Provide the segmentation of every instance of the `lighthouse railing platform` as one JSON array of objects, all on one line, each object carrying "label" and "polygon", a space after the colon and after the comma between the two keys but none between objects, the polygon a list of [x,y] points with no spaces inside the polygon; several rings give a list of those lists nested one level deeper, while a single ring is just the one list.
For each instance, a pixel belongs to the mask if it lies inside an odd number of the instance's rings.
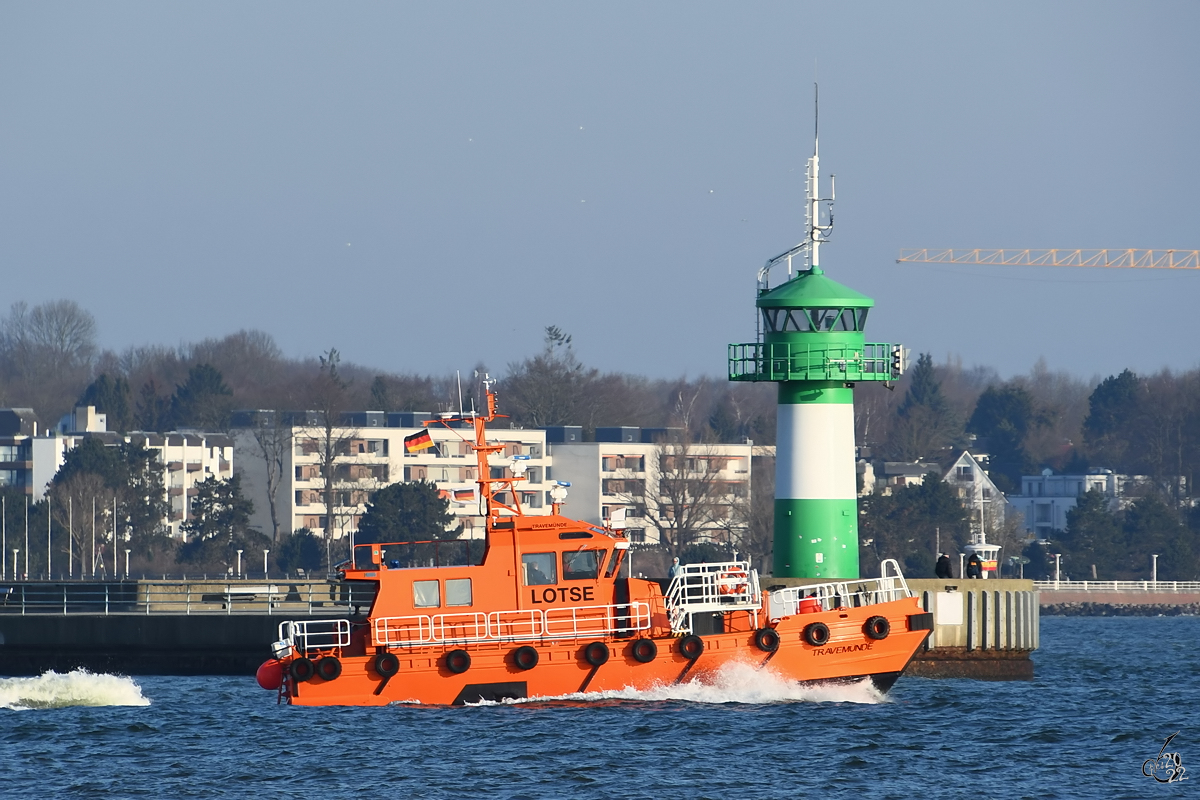
[{"label": "lighthouse railing platform", "polygon": [[884,381],[895,378],[893,359],[894,345],[886,343],[870,343],[859,346],[819,345],[791,342],[760,343],[729,344],[728,376],[730,380],[772,382],[806,380]]}]

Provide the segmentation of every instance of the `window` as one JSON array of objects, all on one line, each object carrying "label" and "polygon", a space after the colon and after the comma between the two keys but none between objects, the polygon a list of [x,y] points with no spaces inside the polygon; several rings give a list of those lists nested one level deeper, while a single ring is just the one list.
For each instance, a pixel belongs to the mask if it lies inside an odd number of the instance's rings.
[{"label": "window", "polygon": [[414,607],[419,608],[435,608],[440,606],[439,582],[437,580],[413,581],[414,603]]},{"label": "window", "polygon": [[472,590],[471,579],[467,578],[465,579],[449,579],[445,580],[446,606],[468,606],[472,605]]},{"label": "window", "polygon": [[626,532],[629,538],[630,542],[637,543],[643,543],[646,541],[644,529],[627,529]]},{"label": "window", "polygon": [[618,567],[622,559],[621,555],[621,551],[614,551],[614,558],[609,562],[607,570],[605,572],[605,578],[611,578]]},{"label": "window", "polygon": [[565,552],[562,554],[563,576],[564,580],[572,580],[595,579],[599,577],[600,563],[600,555],[605,551],[587,550]]},{"label": "window", "polygon": [[522,564],[526,586],[551,585],[557,584],[556,553],[531,553],[522,555]]}]

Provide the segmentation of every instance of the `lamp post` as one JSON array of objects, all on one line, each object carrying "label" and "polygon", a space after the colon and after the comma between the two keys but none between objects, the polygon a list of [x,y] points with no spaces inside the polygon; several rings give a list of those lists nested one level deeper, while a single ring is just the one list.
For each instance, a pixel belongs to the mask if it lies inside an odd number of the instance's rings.
[{"label": "lamp post", "polygon": [[242,571],[241,563],[242,561],[242,556],[243,550],[239,549],[237,552],[237,577],[241,579]]},{"label": "lamp post", "polygon": [[129,562],[131,550],[127,548],[124,550],[125,554],[125,578],[129,580],[129,575],[130,571]]},{"label": "lamp post", "polygon": [[268,555],[270,551],[268,548],[263,550],[264,559],[263,563],[264,567],[264,580],[269,579],[268,572]]},{"label": "lamp post", "polygon": [[18,564],[18,555],[20,551],[19,548],[13,548],[13,560],[14,580],[18,580],[17,562]]},{"label": "lamp post", "polygon": [[1157,579],[1157,562],[1158,554],[1152,554],[1152,582],[1156,589]]},{"label": "lamp post", "polygon": [[1055,578],[1056,588],[1058,588],[1058,585],[1061,579],[1061,554],[1056,552],[1055,557],[1056,564],[1055,571]]}]

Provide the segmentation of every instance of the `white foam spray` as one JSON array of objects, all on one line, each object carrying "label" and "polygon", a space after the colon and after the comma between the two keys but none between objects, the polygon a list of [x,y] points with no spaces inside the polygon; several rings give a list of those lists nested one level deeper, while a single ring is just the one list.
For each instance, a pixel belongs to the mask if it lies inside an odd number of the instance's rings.
[{"label": "white foam spray", "polygon": [[805,684],[782,677],[771,669],[736,661],[726,663],[710,674],[679,684],[662,685],[641,689],[628,687],[617,690],[576,693],[555,697],[537,697],[505,702],[520,703],[555,701],[583,701],[587,702],[620,700],[650,702],[679,701],[706,704],[761,704],[801,702],[878,704],[886,701],[886,697],[876,689],[869,679],[848,683]]},{"label": "white foam spray", "polygon": [[105,706],[149,706],[151,701],[143,695],[140,687],[128,677],[105,674],[93,674],[81,668],[65,674],[49,671],[39,676],[30,678],[0,678],[0,709],[18,710],[63,708],[78,706],[100,707]]}]

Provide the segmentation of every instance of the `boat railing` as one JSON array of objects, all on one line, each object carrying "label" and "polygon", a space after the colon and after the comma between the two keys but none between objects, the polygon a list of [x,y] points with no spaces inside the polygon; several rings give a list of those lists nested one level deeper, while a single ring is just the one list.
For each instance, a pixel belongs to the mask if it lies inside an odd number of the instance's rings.
[{"label": "boat railing", "polygon": [[699,613],[744,610],[750,611],[754,617],[753,623],[757,628],[757,614],[763,601],[757,571],[751,568],[748,561],[721,562],[682,565],[667,587],[666,600],[669,622],[674,633],[690,633],[692,629],[692,615]]},{"label": "boat railing", "polygon": [[896,601],[913,596],[895,559],[887,559],[881,562],[881,578],[833,582],[785,588],[772,591],[768,594],[768,617],[772,622],[801,613],[827,611],[836,609],[861,607]]},{"label": "boat railing", "polygon": [[375,618],[372,622],[372,645],[377,646],[406,646],[493,641],[515,641],[551,638],[564,639],[629,634],[650,628],[650,608],[647,603],[634,602],[629,604],[498,611],[485,614],[477,612],[430,615],[411,615]]},{"label": "boat railing", "polygon": [[350,621],[346,619],[332,619],[328,620],[283,621],[278,628],[279,639],[290,643],[300,652],[328,650],[348,646],[350,642]]}]

